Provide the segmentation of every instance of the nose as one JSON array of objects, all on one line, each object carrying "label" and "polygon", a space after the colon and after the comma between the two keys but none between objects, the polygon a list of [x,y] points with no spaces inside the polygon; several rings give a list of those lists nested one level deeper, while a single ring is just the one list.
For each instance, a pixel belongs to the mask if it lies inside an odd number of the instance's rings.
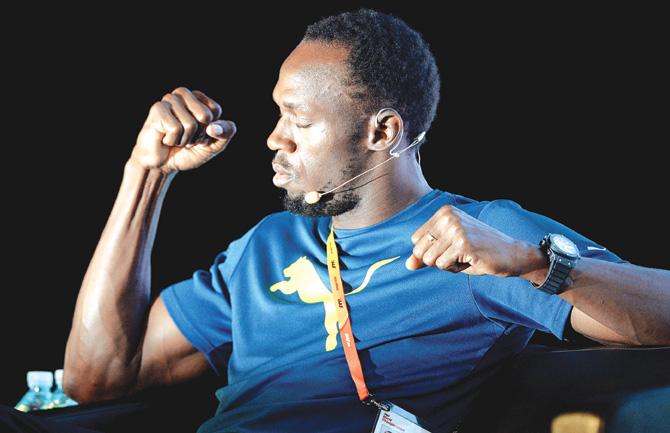
[{"label": "nose", "polygon": [[270,134],[267,139],[267,145],[270,149],[274,151],[283,150],[287,152],[293,152],[296,146],[290,135],[286,133],[283,123],[282,118],[280,118],[277,123],[274,129]]}]

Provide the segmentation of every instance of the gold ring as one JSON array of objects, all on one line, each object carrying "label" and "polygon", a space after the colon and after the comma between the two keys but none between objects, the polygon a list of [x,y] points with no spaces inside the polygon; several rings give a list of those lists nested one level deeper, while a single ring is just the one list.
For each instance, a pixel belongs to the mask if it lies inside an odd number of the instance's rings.
[{"label": "gold ring", "polygon": [[436,241],[438,239],[434,236],[429,232],[428,231],[427,235],[430,242]]}]

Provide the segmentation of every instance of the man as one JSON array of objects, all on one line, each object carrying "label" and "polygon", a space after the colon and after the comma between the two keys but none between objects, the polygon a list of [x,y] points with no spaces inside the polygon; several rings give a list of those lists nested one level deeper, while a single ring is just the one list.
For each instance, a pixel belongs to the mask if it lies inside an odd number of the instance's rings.
[{"label": "man", "polygon": [[218,392],[219,410],[198,431],[369,432],[377,422],[378,406],[361,404],[361,399],[392,403],[426,420],[435,431],[448,431],[458,424],[478,388],[500,362],[522,349],[536,328],[563,339],[569,329],[606,344],[666,344],[670,342],[670,276],[667,271],[634,266],[566,227],[508,201],[479,202],[429,187],[421,172],[419,152],[423,132],[429,131],[439,97],[439,78],[435,62],[421,36],[398,19],[368,9],[324,19],[309,27],[304,38],[283,63],[273,94],[281,115],[267,145],[275,154],[273,183],[284,191],[285,212],[269,214],[217,256],[211,267],[163,290],[157,299],[151,300],[150,258],[162,202],[177,172],[197,168],[224,150],[237,130],[232,122],[220,119],[221,107],[203,92],[179,87],[152,106],[126,166],[119,194],[81,287],[66,351],[64,382],[66,392],[83,403],[128,395],[151,386],[168,385],[193,379],[211,369],[227,377],[228,385]]}]

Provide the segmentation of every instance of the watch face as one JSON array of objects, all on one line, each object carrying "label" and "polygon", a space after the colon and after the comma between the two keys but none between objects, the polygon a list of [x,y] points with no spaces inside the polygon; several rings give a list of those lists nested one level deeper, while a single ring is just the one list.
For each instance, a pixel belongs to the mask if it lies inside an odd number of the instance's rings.
[{"label": "watch face", "polygon": [[561,252],[569,256],[578,256],[579,252],[575,244],[564,236],[560,235],[552,235],[551,240],[552,246],[554,246]]}]

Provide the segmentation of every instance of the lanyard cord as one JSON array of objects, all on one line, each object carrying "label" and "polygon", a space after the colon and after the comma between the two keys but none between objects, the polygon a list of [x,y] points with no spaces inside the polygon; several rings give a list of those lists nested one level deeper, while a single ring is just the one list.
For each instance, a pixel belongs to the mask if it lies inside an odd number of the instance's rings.
[{"label": "lanyard cord", "polygon": [[337,250],[337,246],[334,239],[333,224],[331,221],[331,228],[327,243],[327,259],[329,276],[334,299],[339,327],[339,332],[349,370],[352,378],[356,387],[359,399],[366,405],[374,405],[384,410],[389,410],[389,407],[374,400],[366,385],[359,357],[357,352],[350,321],[344,293],[339,264],[339,258]]}]

